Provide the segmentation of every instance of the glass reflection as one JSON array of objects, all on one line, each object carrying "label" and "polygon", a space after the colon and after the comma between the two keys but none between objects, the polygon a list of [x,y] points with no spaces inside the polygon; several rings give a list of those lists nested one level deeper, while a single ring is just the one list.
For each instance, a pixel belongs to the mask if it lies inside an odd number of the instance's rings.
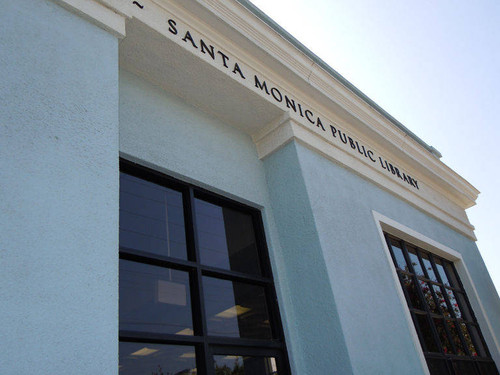
[{"label": "glass reflection", "polygon": [[208,277],[203,277],[203,287],[205,299],[205,305],[206,313],[208,318],[207,325],[209,335],[249,338],[268,339],[272,338],[271,329],[266,301],[264,288],[259,286]]},{"label": "glass reflection", "polygon": [[453,311],[455,315],[457,318],[461,318],[462,316],[461,311],[459,307],[458,303],[455,297],[455,295],[453,291],[449,289],[446,289],[447,294]]},{"label": "glass reflection", "polygon": [[445,354],[449,354],[453,353],[445,327],[444,320],[442,319],[437,318],[433,318],[433,321],[438,333],[439,338],[441,342],[442,347]]},{"label": "glass reflection", "polygon": [[426,315],[415,314],[416,320],[418,325],[420,329],[420,332],[427,348],[427,351],[432,352],[440,352],[437,344],[435,341],[430,323]]},{"label": "glass reflection", "polygon": [[401,276],[403,280],[403,284],[406,290],[411,303],[411,307],[422,310],[424,309],[415,283],[416,282],[414,277],[402,274]]},{"label": "glass reflection", "polygon": [[470,355],[474,356],[478,355],[474,345],[470,334],[465,323],[460,323],[460,328],[462,332],[465,342],[470,353]]},{"label": "glass reflection", "polygon": [[429,368],[430,374],[443,374],[447,375],[449,374],[447,365],[445,360],[442,359],[432,358],[427,357],[426,360]]},{"label": "glass reflection", "polygon": [[442,283],[446,286],[450,286],[450,284],[447,276],[443,266],[441,260],[434,257],[436,267],[440,276]]},{"label": "glass reflection", "polygon": [[392,240],[391,241],[391,248],[394,255],[394,257],[396,261],[396,266],[401,269],[409,272],[408,265],[407,267],[406,261],[403,254],[403,250],[402,250],[398,241]]},{"label": "glass reflection", "polygon": [[443,290],[440,286],[436,285],[433,284],[432,286],[439,304],[439,306],[443,315],[447,317],[451,317],[450,310],[448,305],[446,302],[445,296]]},{"label": "glass reflection", "polygon": [[431,263],[428,254],[423,252],[420,252],[421,258],[422,260],[429,279],[436,282],[438,281]]},{"label": "glass reflection", "polygon": [[460,292],[454,292],[454,295],[458,303],[458,306],[455,306],[459,309],[462,318],[467,320],[472,321],[474,320],[470,311],[464,294]]},{"label": "glass reflection", "polygon": [[440,313],[435,300],[434,300],[430,287],[428,283],[421,280],[419,280],[419,281],[424,298],[428,305],[431,312],[438,314]]},{"label": "glass reflection", "polygon": [[165,187],[122,173],[120,173],[120,246],[150,253],[183,259],[187,259],[186,243],[182,197],[181,193]]},{"label": "glass reflection", "polygon": [[243,356],[221,355],[214,356],[215,375],[278,375],[276,361],[274,357],[257,357]]},{"label": "glass reflection", "polygon": [[459,335],[455,321],[447,320],[446,323],[452,339],[456,350],[456,354],[463,356],[466,355],[464,347]]},{"label": "glass reflection", "polygon": [[192,335],[193,331],[188,273],[184,272],[125,260],[120,260],[119,280],[120,298],[119,302],[120,330],[143,331],[161,333],[168,333],[184,335]]},{"label": "glass reflection", "polygon": [[418,257],[416,252],[416,248],[415,248],[411,246],[407,245],[408,254],[410,258],[411,264],[413,267],[414,271],[417,276],[424,276],[424,273]]},{"label": "glass reflection", "polygon": [[451,262],[443,262],[446,270],[447,272],[448,278],[452,287],[459,288],[460,288],[460,282],[459,282],[453,266]]},{"label": "glass reflection", "polygon": [[224,207],[219,206],[199,199],[195,199],[196,221],[198,239],[199,239],[201,263],[215,267],[253,274],[261,274],[259,259],[252,217],[248,214]]},{"label": "glass reflection", "polygon": [[119,347],[119,375],[135,375],[139,374],[156,375],[192,375],[197,374],[195,348],[192,346],[170,345],[165,345],[145,343],[140,343],[120,342]]},{"label": "glass reflection", "polygon": [[483,357],[487,356],[487,354],[484,346],[478,331],[477,327],[474,325],[467,324],[468,330],[475,344],[476,349],[479,356]]}]

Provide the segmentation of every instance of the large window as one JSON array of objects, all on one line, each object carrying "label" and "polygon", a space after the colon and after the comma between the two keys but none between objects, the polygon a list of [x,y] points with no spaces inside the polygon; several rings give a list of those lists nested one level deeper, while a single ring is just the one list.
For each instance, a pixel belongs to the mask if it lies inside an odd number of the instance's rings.
[{"label": "large window", "polygon": [[447,260],[390,235],[386,234],[386,238],[397,272],[431,375],[498,375],[497,368],[492,360],[469,302],[453,263]]},{"label": "large window", "polygon": [[171,375],[190,374],[225,375],[289,375],[289,369],[271,270],[259,211],[122,160],[120,180],[120,278],[119,327],[120,331],[119,374]]}]

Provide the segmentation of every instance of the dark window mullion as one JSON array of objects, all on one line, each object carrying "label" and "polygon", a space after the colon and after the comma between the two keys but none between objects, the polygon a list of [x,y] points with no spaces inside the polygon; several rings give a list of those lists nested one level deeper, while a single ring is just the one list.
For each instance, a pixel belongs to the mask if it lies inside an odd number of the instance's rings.
[{"label": "dark window mullion", "polygon": [[[445,286],[443,284],[442,289],[444,289],[443,298],[449,309],[453,323],[454,325],[455,323],[455,329],[458,334],[458,335],[466,354],[469,356],[471,356],[468,345],[467,344],[462,332],[461,327],[450,300]],[[447,327],[450,320],[446,320],[446,327]],[[460,304],[457,298],[457,302],[459,305],[459,310],[460,308]],[[455,344],[453,341],[453,346],[455,346]],[[458,355],[458,351],[456,350],[456,351]]]},{"label": "dark window mullion", "polygon": [[143,252],[132,249],[124,248],[120,248],[119,255],[120,259],[128,260],[151,265],[159,266],[177,270],[188,271],[193,270],[196,266],[196,264],[190,261],[157,255],[152,256],[152,255],[143,253]]},{"label": "dark window mullion", "polygon": [[[427,344],[425,341],[424,335],[421,329],[416,316],[418,310],[414,310],[416,311],[410,311],[415,330],[417,331],[417,335],[421,344],[422,348],[424,352],[430,352],[430,350],[427,346]],[[425,314],[421,314],[419,315],[423,315]]]},{"label": "dark window mullion", "polygon": [[[430,318],[431,314],[430,309],[421,289],[420,285],[419,280],[416,276],[408,251],[406,247],[406,243],[404,241],[400,241],[400,244],[409,269],[413,274],[414,279],[417,282],[416,287],[417,293],[426,312],[429,317]],[[432,333],[435,341],[438,345],[440,349],[442,354],[444,354],[442,343],[434,323],[434,320],[429,318]]]},{"label": "dark window mullion", "polygon": [[[290,372],[279,313],[269,257],[260,211],[254,208],[247,206],[166,176],[156,171],[121,160],[121,171],[132,176],[173,189],[182,194],[186,248],[186,258],[180,259],[135,249],[120,247],[120,259],[130,260],[147,265],[156,266],[188,272],[192,318],[194,335],[165,334],[153,332],[120,331],[120,340],[127,342],[151,342],[160,344],[194,346],[196,353],[196,366],[200,375],[216,375],[212,355],[212,344],[224,343],[233,347],[243,347],[253,350],[258,348],[268,357],[274,350],[280,373],[286,374]],[[194,202],[195,196],[227,208],[251,215],[259,263],[262,271],[261,275],[247,274],[245,272],[226,270],[201,264],[199,241]],[[208,328],[203,281],[205,275],[217,278],[263,287],[265,291],[267,308],[272,331],[273,340],[261,340],[208,336]]]},{"label": "dark window mullion", "polygon": [[394,252],[392,248],[391,239],[388,234],[385,234],[385,237],[386,243],[388,247],[391,257],[393,261],[393,263],[397,271],[399,269],[397,265],[398,264],[396,259],[395,256]]},{"label": "dark window mullion", "polygon": [[216,277],[221,279],[239,282],[255,284],[263,286],[267,285],[271,283],[271,279],[264,277],[254,275],[250,274],[246,274],[229,270],[203,265],[199,265],[200,270],[204,276]]},{"label": "dark window mullion", "polygon": [[413,265],[407,249],[406,247],[406,243],[405,242],[401,240],[397,240],[403,252],[403,255],[407,264],[408,269],[410,273],[416,277],[417,277],[417,275],[413,267]]},{"label": "dark window mullion", "polygon": [[261,215],[257,214],[257,212],[253,211],[251,212],[253,227],[254,225],[254,231],[256,238],[257,249],[259,256],[261,270],[264,277],[268,278],[272,278],[272,271],[270,262],[269,253],[267,247],[267,242],[265,236],[264,228]]},{"label": "dark window mullion", "polygon": [[252,214],[258,249],[261,265],[262,275],[269,279],[269,282],[266,288],[266,301],[268,304],[267,308],[270,315],[272,337],[280,341],[282,350],[281,354],[277,355],[278,362],[278,368],[284,371],[285,374],[290,374],[291,372],[283,329],[276,291],[272,269],[262,217],[262,213],[255,211]]},{"label": "dark window mullion", "polygon": [[119,335],[119,341],[136,342],[147,342],[163,344],[174,344],[191,345],[203,342],[203,338],[198,336],[171,334],[137,331],[120,330]]},{"label": "dark window mullion", "polygon": [[194,196],[194,191],[191,186],[186,193],[185,206],[185,210],[188,223],[188,230],[189,236],[188,243],[190,247],[190,253],[194,262],[198,265],[193,273],[193,286],[192,290],[193,300],[193,321],[195,328],[195,334],[203,337],[203,342],[198,348],[197,364],[199,373],[203,375],[212,375],[213,371],[210,367],[211,359],[207,339],[207,331],[206,312],[204,303],[203,284],[203,276],[200,267],[200,256],[199,243],[196,228],[196,220]]},{"label": "dark window mullion", "polygon": [[[465,300],[466,306],[463,306],[461,299],[456,296],[456,301],[460,310],[461,310],[462,314],[466,311],[469,313],[473,323],[477,326],[477,332],[481,341],[481,343],[488,357],[491,357],[491,355],[485,341],[481,331],[476,323],[477,321],[473,310],[467,295],[464,289],[462,282],[459,277],[454,264],[446,260],[441,260],[445,272],[447,276],[450,281],[454,279],[458,281],[459,285],[453,285],[451,286],[457,288]],[[452,270],[454,273],[453,278],[450,277],[448,269],[443,263],[448,262],[451,266]],[[477,352],[478,348],[477,341],[474,335],[470,335]],[[462,341],[468,353],[469,350],[467,345],[465,345],[465,341],[460,328],[460,333]],[[471,322],[463,316],[464,322]],[[448,301],[448,293],[446,293],[446,298]]]},{"label": "dark window mullion", "polygon": [[417,257],[419,261],[424,274],[425,279],[432,281],[428,274],[427,269],[424,262],[423,261],[421,254],[422,250],[416,247],[415,248]]}]

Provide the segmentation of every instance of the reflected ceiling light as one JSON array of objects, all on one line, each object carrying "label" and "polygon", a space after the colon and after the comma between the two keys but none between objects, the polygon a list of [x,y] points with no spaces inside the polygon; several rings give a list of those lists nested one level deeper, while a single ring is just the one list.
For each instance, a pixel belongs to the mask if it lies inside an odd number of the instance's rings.
[{"label": "reflected ceiling light", "polygon": [[195,358],[195,352],[188,352],[183,354],[179,357],[182,358]]},{"label": "reflected ceiling light", "polygon": [[145,347],[141,349],[131,354],[131,355],[136,356],[146,356],[154,353],[158,351],[159,350],[154,349],[150,349],[150,348]]},{"label": "reflected ceiling light", "polygon": [[187,335],[191,336],[194,335],[194,331],[193,330],[189,328],[186,328],[182,330],[176,333],[176,334],[181,335]]},{"label": "reflected ceiling light", "polygon": [[215,316],[223,318],[233,318],[237,316],[239,316],[251,310],[252,309],[248,308],[238,305],[234,306],[215,315]]},{"label": "reflected ceiling light", "polygon": [[271,365],[271,369],[272,373],[276,373],[277,372],[277,368],[276,361],[274,357],[271,357],[270,359]]},{"label": "reflected ceiling light", "polygon": [[187,300],[186,285],[169,281],[161,280],[157,280],[157,302],[162,303],[183,306],[187,306]]},{"label": "reflected ceiling light", "polygon": [[240,356],[229,355],[227,356],[226,356],[222,359],[231,360],[235,360],[240,358]]}]

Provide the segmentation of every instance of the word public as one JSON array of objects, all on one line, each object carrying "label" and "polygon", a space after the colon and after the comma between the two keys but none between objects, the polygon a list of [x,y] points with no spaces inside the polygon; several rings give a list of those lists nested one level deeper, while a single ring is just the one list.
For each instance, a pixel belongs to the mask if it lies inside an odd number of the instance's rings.
[{"label": "word public", "polygon": [[[264,93],[285,108],[293,112],[305,120],[310,126],[314,126],[326,134],[345,148],[349,148],[351,152],[358,154],[374,165],[404,182],[416,189],[420,189],[417,180],[404,172],[399,168],[385,159],[367,146],[349,136],[337,126],[331,124],[314,114],[313,110],[304,106],[292,97],[284,93],[280,89],[269,84],[265,80],[254,74],[253,77],[253,86],[255,90]],[[194,37],[192,32],[188,30],[182,30],[174,19],[167,19],[168,31],[172,34],[179,37],[181,41],[185,43],[191,48],[219,63],[231,73],[235,75],[237,79],[247,80],[247,76],[242,68],[242,64],[232,60],[228,54],[216,48],[202,38],[198,37]]]}]

